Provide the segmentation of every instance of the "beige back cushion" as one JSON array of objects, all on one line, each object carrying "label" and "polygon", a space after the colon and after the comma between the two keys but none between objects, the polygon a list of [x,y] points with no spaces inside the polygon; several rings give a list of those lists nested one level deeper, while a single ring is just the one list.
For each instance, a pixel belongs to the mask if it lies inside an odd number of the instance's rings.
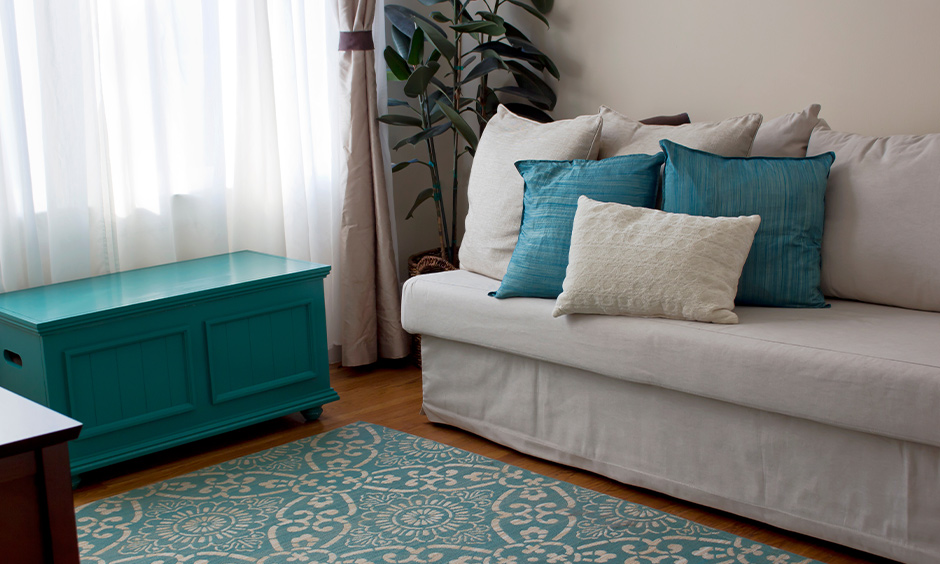
[{"label": "beige back cushion", "polygon": [[802,111],[783,115],[762,123],[755,137],[750,156],[757,157],[806,157],[808,142],[814,128],[819,122],[818,115],[822,106],[818,104],[812,104]]},{"label": "beige back cushion", "polygon": [[500,105],[496,115],[488,123],[480,140],[474,158],[468,183],[468,197],[469,207],[459,253],[460,268],[501,280],[504,276],[517,241],[522,218],[524,180],[514,166],[516,161],[530,159],[557,160],[594,159],[597,154],[602,122],[599,115],[582,116],[572,119],[543,124],[520,117]]},{"label": "beige back cushion", "polygon": [[825,219],[822,247],[821,289],[824,295],[923,310],[940,311],[940,142],[940,134],[873,137],[832,131],[822,119],[810,138],[808,152],[810,156],[830,151],[836,154],[827,185]]},{"label": "beige back cushion", "polygon": [[728,157],[744,157],[749,156],[754,137],[762,121],[762,115],[754,113],[717,122],[697,122],[675,126],[645,125],[605,106],[601,106],[600,113],[604,123],[599,158],[608,158],[613,156],[642,153],[647,154],[655,154],[661,151],[659,144],[660,140],[667,139],[688,147]]}]

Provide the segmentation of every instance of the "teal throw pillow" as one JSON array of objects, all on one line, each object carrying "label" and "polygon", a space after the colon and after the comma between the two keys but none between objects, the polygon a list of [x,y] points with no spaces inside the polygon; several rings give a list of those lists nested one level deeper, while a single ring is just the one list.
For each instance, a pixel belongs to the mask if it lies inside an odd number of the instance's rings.
[{"label": "teal throw pillow", "polygon": [[574,218],[579,197],[583,195],[600,202],[610,202],[652,208],[656,202],[659,173],[665,157],[661,152],[654,155],[628,155],[612,157],[598,161],[588,160],[558,161],[524,160],[515,163],[525,182],[522,221],[518,240],[500,287],[493,295],[498,298],[524,297],[556,298],[562,291],[562,283],[565,277]]},{"label": "teal throw pillow", "polygon": [[663,211],[710,217],[760,215],[761,221],[739,281],[736,302],[742,304],[789,307],[827,307],[820,289],[821,247],[824,217],[824,198],[830,168],[836,156],[831,152],[807,158],[776,158],[770,157],[730,158],[688,148],[664,139],[660,144],[667,156],[664,172]]}]

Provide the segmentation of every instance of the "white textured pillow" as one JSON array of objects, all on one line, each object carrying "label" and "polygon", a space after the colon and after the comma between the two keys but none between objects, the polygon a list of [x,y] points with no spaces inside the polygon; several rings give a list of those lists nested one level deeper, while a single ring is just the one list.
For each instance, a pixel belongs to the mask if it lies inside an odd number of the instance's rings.
[{"label": "white textured pillow", "polygon": [[604,123],[599,154],[601,159],[619,155],[644,153],[653,154],[660,152],[660,140],[667,139],[688,147],[728,157],[749,157],[752,144],[762,120],[761,114],[754,113],[717,122],[698,122],[675,126],[645,125],[605,106],[601,106],[600,113]]},{"label": "white textured pillow", "polygon": [[923,310],[940,311],[940,221],[936,218],[940,208],[940,134],[875,137],[833,131],[821,119],[810,140],[807,154],[811,156],[830,151],[836,153],[827,184],[822,250],[821,288],[824,295]]},{"label": "white textured pillow", "polygon": [[468,212],[459,254],[461,268],[501,280],[505,274],[518,238],[522,217],[524,180],[514,166],[516,161],[532,159],[553,160],[595,159],[597,154],[602,122],[598,114],[543,124],[517,116],[501,105],[496,114],[488,123],[480,140],[473,162],[468,184]]},{"label": "white textured pillow", "polygon": [[562,292],[556,300],[553,317],[575,313],[658,317],[730,324],[739,322],[733,310],[738,281],[760,221],[760,216],[724,217],[715,218],[672,213],[612,203],[600,203],[581,195],[575,217],[567,269]]},{"label": "white textured pillow", "polygon": [[756,134],[751,151],[751,156],[784,157],[793,157],[802,158],[807,156],[807,148],[809,140],[814,128],[819,122],[818,115],[822,106],[818,104],[813,104],[805,108],[802,112],[786,114],[762,123]]}]

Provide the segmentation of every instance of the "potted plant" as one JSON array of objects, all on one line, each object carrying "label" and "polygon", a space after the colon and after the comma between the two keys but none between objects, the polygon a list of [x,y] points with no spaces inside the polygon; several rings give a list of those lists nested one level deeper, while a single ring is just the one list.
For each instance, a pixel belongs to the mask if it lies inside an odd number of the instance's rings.
[{"label": "potted plant", "polygon": [[[396,150],[408,145],[425,147],[424,156],[393,164],[393,173],[414,165],[428,168],[431,185],[419,193],[405,219],[410,219],[418,207],[429,200],[435,207],[439,247],[426,253],[437,257],[439,269],[453,268],[457,261],[459,162],[466,155],[473,157],[480,134],[501,103],[520,115],[544,122],[552,120],[548,113],[556,104],[556,93],[543,77],[546,72],[557,79],[559,75],[556,65],[500,13],[501,8],[511,5],[548,26],[546,15],[551,11],[553,0],[419,0],[424,5],[436,9],[425,15],[401,5],[387,5],[384,12],[391,25],[390,45],[383,51],[390,81],[402,81],[405,100],[389,98],[389,107],[395,111],[379,118],[383,123],[416,130],[393,146]],[[452,170],[444,172],[438,158],[441,140],[452,153]],[[445,178],[451,185],[452,206],[449,215],[444,205],[443,193]]]}]

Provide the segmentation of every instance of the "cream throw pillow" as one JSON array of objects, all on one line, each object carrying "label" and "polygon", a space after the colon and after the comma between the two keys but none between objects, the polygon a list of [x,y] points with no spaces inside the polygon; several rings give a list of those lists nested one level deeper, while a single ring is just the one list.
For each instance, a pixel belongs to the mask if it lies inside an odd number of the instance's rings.
[{"label": "cream throw pillow", "polygon": [[762,121],[762,114],[754,113],[717,122],[697,122],[676,126],[645,125],[605,106],[601,106],[600,113],[603,120],[603,128],[599,158],[638,153],[653,154],[661,151],[659,144],[660,140],[667,139],[688,147],[728,157],[749,157],[752,144]]},{"label": "cream throw pillow", "polygon": [[515,162],[528,159],[557,160],[595,159],[598,151],[602,120],[597,114],[543,124],[517,116],[501,105],[496,114],[488,123],[481,138],[474,158],[468,183],[468,210],[464,233],[459,252],[460,267],[501,281],[505,274],[519,235],[523,205],[524,180],[515,167]]},{"label": "cream throw pillow", "polygon": [[730,324],[739,322],[733,310],[738,280],[760,221],[760,216],[724,217],[715,218],[672,213],[614,203],[600,203],[581,195],[575,217],[566,276],[553,312],[554,317],[574,313],[657,317]]}]

